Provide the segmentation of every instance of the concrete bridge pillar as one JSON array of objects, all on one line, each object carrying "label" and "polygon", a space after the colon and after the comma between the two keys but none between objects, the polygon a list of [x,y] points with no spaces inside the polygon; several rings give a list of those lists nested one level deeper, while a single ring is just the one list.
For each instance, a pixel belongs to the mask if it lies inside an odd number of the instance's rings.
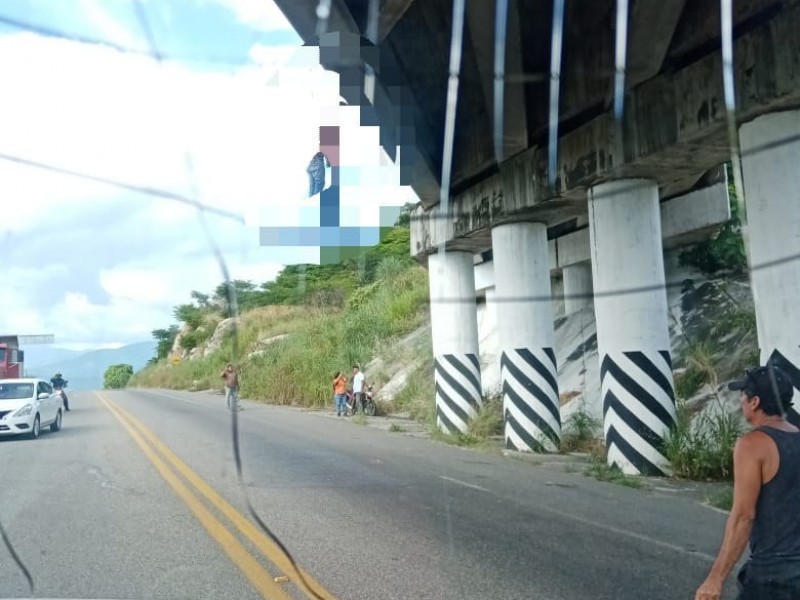
[{"label": "concrete bridge pillar", "polygon": [[435,389],[437,425],[445,433],[466,432],[469,421],[473,418],[482,401],[479,355],[479,344],[473,256],[472,252],[449,251],[430,255],[428,260],[431,312],[432,343],[435,362]]},{"label": "concrete bridge pillar", "polygon": [[550,266],[546,225],[537,223],[514,223],[496,226],[492,230],[492,242],[501,354],[501,371],[505,436],[506,447],[523,451],[557,451],[561,436],[560,407],[557,380],[557,370],[554,349],[553,307],[551,292]]},{"label": "concrete bridge pillar", "polygon": [[662,450],[663,441],[675,421],[674,387],[671,362],[658,190],[656,183],[648,180],[627,179],[603,183],[589,189],[590,244],[601,380],[605,439],[609,465],[615,464],[627,474],[666,474],[670,465]]},{"label": "concrete bridge pillar", "polygon": [[490,315],[490,317],[496,324],[498,312],[496,296],[496,290],[494,286],[485,290],[485,298],[487,309],[487,311]]},{"label": "concrete bridge pillar", "polygon": [[[797,309],[800,299],[800,168],[800,109],[764,115],[740,126],[740,138],[745,198],[746,202],[752,289],[754,296],[761,364],[770,361],[787,372],[794,384],[796,406],[800,385],[800,322]],[[800,426],[800,416],[794,407],[787,416],[795,424]]]},{"label": "concrete bridge pillar", "polygon": [[592,306],[593,302],[593,297],[592,268],[590,262],[584,262],[566,266],[562,268],[565,314],[571,314]]}]

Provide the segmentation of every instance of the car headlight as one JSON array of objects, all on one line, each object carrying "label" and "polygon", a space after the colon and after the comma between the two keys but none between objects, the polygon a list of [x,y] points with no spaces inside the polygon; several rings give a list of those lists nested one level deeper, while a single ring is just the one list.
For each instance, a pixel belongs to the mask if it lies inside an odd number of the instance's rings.
[{"label": "car headlight", "polygon": [[23,407],[14,413],[14,416],[17,417],[28,416],[31,412],[33,408],[33,404],[28,404]]}]

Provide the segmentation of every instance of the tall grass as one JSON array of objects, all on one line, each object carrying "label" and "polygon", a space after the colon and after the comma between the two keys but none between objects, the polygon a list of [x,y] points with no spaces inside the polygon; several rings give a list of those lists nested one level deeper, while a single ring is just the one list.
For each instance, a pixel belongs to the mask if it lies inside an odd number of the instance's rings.
[{"label": "tall grass", "polygon": [[485,396],[482,405],[477,414],[468,424],[468,435],[478,440],[485,440],[503,434],[504,421],[503,408],[503,399],[502,394],[497,393]]},{"label": "tall grass", "polygon": [[709,341],[693,342],[686,351],[687,368],[683,373],[675,377],[675,392],[678,397],[684,399],[690,399],[704,384],[708,384],[713,388],[717,388],[718,376],[715,366],[715,345]]},{"label": "tall grass", "polygon": [[694,417],[684,401],[677,404],[677,417],[675,425],[665,439],[664,446],[665,455],[672,465],[673,473],[677,477],[695,480],[731,480],[733,473],[733,448],[739,436],[745,431],[739,415],[719,410],[712,413],[706,412]]},{"label": "tall grass", "polygon": [[435,427],[435,400],[434,363],[432,351],[422,361],[420,365],[411,372],[406,379],[405,384],[392,401],[393,410],[407,412],[410,418],[432,427]]},{"label": "tall grass", "polygon": [[[242,397],[282,404],[296,404],[306,406],[323,406],[331,403],[331,382],[335,373],[340,370],[349,375],[353,364],[365,365],[373,358],[379,345],[414,330],[422,322],[428,297],[427,271],[417,265],[399,268],[394,263],[379,266],[378,274],[383,277],[374,283],[368,295],[360,297],[358,302],[348,302],[344,309],[278,306],[265,307],[248,312],[241,317],[238,341],[238,355],[234,356],[232,338],[228,337],[219,350],[202,359],[186,360],[175,366],[163,363],[148,367],[133,377],[130,386],[182,389],[222,387],[219,375],[226,362],[234,362],[240,366]],[[249,356],[265,338],[288,333],[287,337],[260,348],[260,354]]]}]

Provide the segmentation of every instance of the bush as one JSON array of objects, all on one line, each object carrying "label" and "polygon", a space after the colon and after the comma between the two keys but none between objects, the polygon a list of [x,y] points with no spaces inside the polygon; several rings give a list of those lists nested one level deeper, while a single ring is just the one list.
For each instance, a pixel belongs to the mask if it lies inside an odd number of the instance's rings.
[{"label": "bush", "polygon": [[571,414],[569,418],[564,422],[560,448],[560,452],[592,452],[596,450],[598,445],[602,443],[596,436],[597,431],[602,428],[602,423],[591,415],[583,407]]},{"label": "bush", "polygon": [[108,367],[104,374],[104,389],[120,389],[126,386],[133,374],[133,369],[132,365],[126,364],[117,364]]}]

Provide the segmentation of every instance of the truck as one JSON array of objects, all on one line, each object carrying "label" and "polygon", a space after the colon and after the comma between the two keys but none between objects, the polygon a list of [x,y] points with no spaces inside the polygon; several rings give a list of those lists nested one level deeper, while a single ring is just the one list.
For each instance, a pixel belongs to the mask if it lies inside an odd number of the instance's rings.
[{"label": "truck", "polygon": [[20,343],[27,344],[52,344],[55,337],[51,334],[43,335],[0,335],[0,379],[22,378],[26,376],[24,365],[24,351],[20,349]]}]

